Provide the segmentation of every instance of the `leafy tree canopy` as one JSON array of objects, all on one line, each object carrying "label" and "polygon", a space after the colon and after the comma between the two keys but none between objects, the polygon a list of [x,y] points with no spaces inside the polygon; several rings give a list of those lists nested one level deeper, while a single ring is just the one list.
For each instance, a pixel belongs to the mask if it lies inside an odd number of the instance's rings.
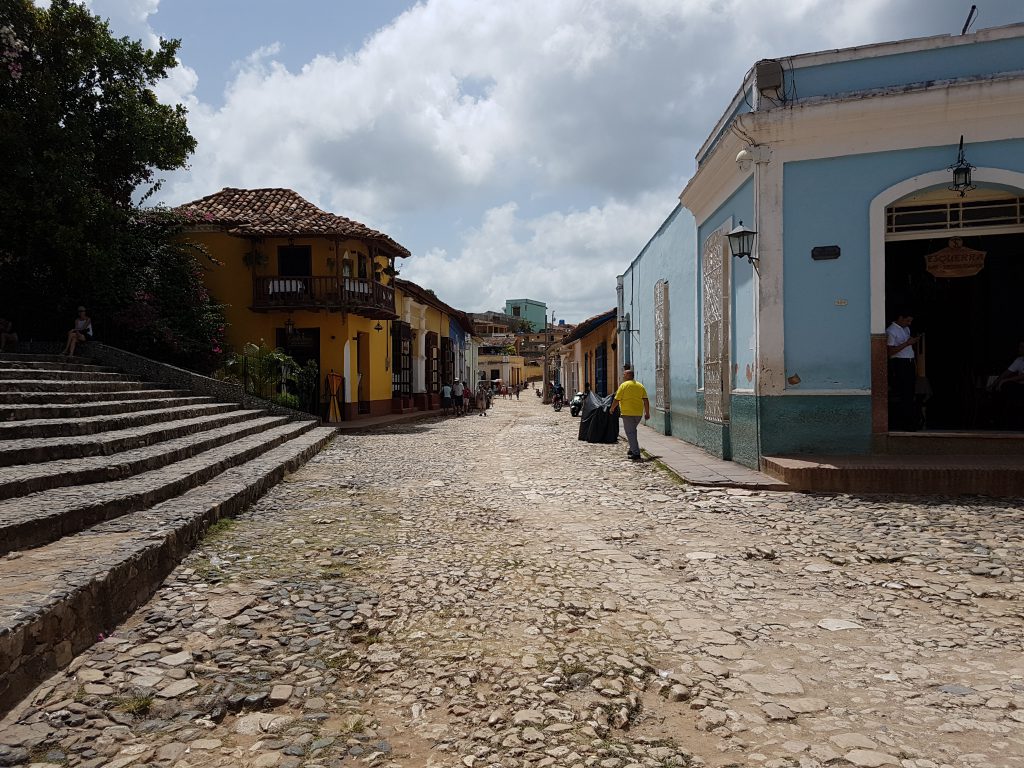
[{"label": "leafy tree canopy", "polygon": [[513,333],[531,333],[534,329],[534,323],[523,318],[510,319],[509,326],[509,330]]},{"label": "leafy tree canopy", "polygon": [[[200,283],[201,259],[171,241],[180,228],[169,214],[140,212],[132,200],[143,188],[155,189],[157,173],[183,167],[196,144],[187,127],[185,107],[159,103],[153,89],[176,65],[177,40],[163,40],[152,50],[128,38],[115,38],[104,21],[73,0],[52,0],[48,8],[36,7],[31,0],[3,0],[0,9],[0,165],[0,315],[14,319],[21,338],[61,338],[78,303],[88,306],[100,338],[114,340],[116,317],[144,322],[144,315],[163,328],[117,329],[143,354],[210,343],[209,330],[223,325]],[[190,338],[201,327],[204,338]],[[140,302],[150,305],[141,313]]]}]

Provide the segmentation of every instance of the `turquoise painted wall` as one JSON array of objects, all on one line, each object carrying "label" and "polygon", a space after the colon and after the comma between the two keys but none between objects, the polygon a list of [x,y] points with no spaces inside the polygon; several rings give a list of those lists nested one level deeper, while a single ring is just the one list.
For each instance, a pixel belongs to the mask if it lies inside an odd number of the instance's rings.
[{"label": "turquoise painted wall", "polygon": [[[787,377],[796,374],[801,378],[800,389],[867,389],[870,383],[869,202],[888,187],[919,174],[944,168],[956,159],[957,145],[952,145],[785,163],[783,173],[785,365]],[[1024,171],[1024,140],[965,144],[965,154],[973,165]],[[841,249],[840,259],[814,262],[810,256],[812,247],[837,244]]]},{"label": "turquoise painted wall", "polygon": [[1021,70],[1024,59],[1024,38],[1008,39],[947,46],[936,49],[901,53],[793,69],[784,66],[784,75],[787,93],[796,93],[800,100],[817,97],[931,81],[991,75]]},{"label": "turquoise painted wall", "polygon": [[533,324],[534,331],[539,332],[543,331],[546,326],[547,309],[546,304],[534,300],[524,299],[517,299],[513,300],[506,300],[505,310],[505,314],[510,315],[514,314],[513,310],[514,306],[519,308],[519,317],[528,321]]},{"label": "turquoise painted wall", "polygon": [[[651,426],[666,434],[679,435],[679,429],[693,421],[696,410],[696,342],[693,324],[695,308],[695,222],[689,211],[677,205],[652,238],[623,274],[623,293],[624,311],[630,314],[633,332],[630,347],[637,378],[647,387],[652,404]],[[655,284],[664,278],[669,283],[670,383],[670,410],[666,415],[655,408],[654,311]]]},{"label": "turquoise painted wall", "polygon": [[853,396],[834,396],[828,395],[810,396],[784,395],[757,398],[760,417],[761,453],[766,456],[797,453],[840,454],[868,453],[871,449],[871,395]]}]

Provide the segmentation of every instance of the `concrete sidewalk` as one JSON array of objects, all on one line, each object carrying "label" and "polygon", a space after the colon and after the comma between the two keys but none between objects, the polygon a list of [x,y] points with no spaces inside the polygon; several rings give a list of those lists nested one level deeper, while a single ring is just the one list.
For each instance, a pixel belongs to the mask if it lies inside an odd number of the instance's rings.
[{"label": "concrete sidewalk", "polygon": [[[641,424],[638,437],[642,449],[650,458],[660,461],[688,482],[696,485],[718,487],[737,487],[750,489],[786,491],[791,489],[787,484],[768,475],[733,462],[720,459],[696,446],[671,436],[666,436],[647,426]],[[620,438],[624,441],[625,435],[620,423]]]}]

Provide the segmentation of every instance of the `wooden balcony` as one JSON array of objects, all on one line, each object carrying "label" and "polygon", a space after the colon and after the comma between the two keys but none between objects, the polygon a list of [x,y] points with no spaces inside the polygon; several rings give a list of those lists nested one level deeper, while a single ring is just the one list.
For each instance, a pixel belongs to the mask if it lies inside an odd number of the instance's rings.
[{"label": "wooden balcony", "polygon": [[392,319],[396,318],[394,289],[375,280],[329,276],[294,277],[290,276],[256,276],[253,281],[253,295],[252,310],[259,311],[325,310],[349,312],[365,317],[377,319]]}]

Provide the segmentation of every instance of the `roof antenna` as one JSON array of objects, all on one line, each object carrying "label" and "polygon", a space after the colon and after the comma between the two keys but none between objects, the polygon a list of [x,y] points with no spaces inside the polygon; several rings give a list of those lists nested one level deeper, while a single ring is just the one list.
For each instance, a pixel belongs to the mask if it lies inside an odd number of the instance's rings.
[{"label": "roof antenna", "polygon": [[972,5],[967,18],[961,32],[961,35],[965,35],[968,31],[974,20],[976,20],[977,10],[977,6],[973,4]]}]

